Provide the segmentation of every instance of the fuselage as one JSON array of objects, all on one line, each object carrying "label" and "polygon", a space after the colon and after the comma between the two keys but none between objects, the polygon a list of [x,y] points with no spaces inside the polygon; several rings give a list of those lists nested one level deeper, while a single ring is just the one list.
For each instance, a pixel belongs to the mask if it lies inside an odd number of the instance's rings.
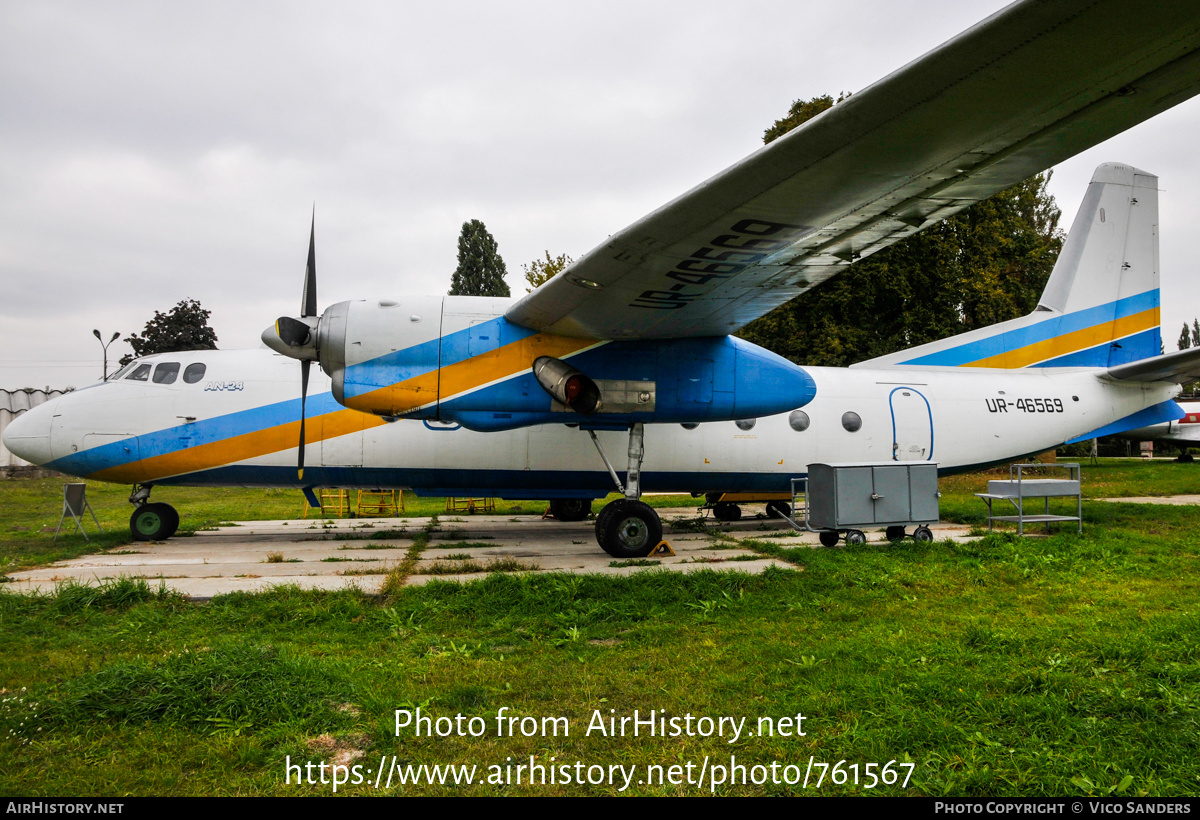
[{"label": "fuselage", "polygon": [[[307,401],[306,465],[302,481],[295,470],[300,408],[299,363],[266,350],[167,353],[141,360],[147,364],[177,363],[180,376],[168,384],[128,378],[96,384],[52,400],[14,421],[5,432],[5,446],[25,459],[72,475],[121,483],[293,487],[323,486],[405,488],[432,495],[482,494],[504,498],[600,497],[615,487],[586,430],[568,423],[544,424],[497,432],[476,432],[452,423],[412,419],[390,420],[344,407],[333,400],[328,379],[315,370]],[[961,471],[1045,450],[1172,399],[1180,388],[1170,384],[1115,383],[1098,378],[1096,370],[993,370],[977,368],[885,369],[803,368],[816,388],[803,407],[770,416],[687,425],[647,424],[641,489],[652,492],[783,491],[813,463],[907,460],[936,461],[941,472]],[[601,445],[621,472],[627,439],[625,431],[598,431]]]}]

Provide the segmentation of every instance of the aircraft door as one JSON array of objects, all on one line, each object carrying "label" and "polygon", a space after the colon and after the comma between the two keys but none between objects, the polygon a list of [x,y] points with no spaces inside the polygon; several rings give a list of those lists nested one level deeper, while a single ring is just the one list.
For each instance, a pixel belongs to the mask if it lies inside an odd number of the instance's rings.
[{"label": "aircraft door", "polygon": [[893,440],[893,461],[932,461],[934,442],[932,415],[929,403],[925,396],[913,387],[904,386],[892,389],[889,399],[892,418]]}]

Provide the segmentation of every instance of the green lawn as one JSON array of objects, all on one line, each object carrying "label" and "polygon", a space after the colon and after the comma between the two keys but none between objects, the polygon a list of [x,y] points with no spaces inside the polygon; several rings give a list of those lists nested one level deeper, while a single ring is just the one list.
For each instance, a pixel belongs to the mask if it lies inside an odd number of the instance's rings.
[{"label": "green lawn", "polygon": [[[940,543],[790,551],[764,540],[756,548],[788,559],[796,569],[749,576],[721,571],[679,575],[649,569],[631,578],[496,574],[469,586],[437,582],[384,597],[281,589],[265,595],[231,595],[196,604],[129,581],[103,589],[71,587],[51,596],[0,595],[0,793],[52,796],[138,794],[329,794],[333,785],[287,783],[287,764],[344,765],[350,794],[593,794],[624,793],[1028,795],[1195,795],[1200,787],[1200,603],[1196,508],[1085,503],[1085,534],[1019,539],[1005,532],[971,544]],[[85,551],[81,537],[53,549],[41,528],[58,522],[57,482],[0,482],[0,556],[9,570]],[[293,492],[164,490],[154,498],[178,505],[189,527],[228,519],[296,517],[302,504]],[[1083,472],[1089,497],[1197,492],[1200,466],[1110,460]],[[981,524],[985,507],[970,494],[983,488],[987,476],[960,476],[942,480],[944,517]],[[476,765],[474,785],[400,785],[398,773],[422,765]],[[680,728],[670,736],[601,736],[596,720],[633,716],[635,710]],[[417,736],[410,726],[395,732],[396,710],[418,709],[446,729],[462,714],[462,735]],[[107,529],[121,527],[126,490],[88,489]],[[391,788],[373,783],[381,761],[394,772]],[[497,717],[515,717],[514,736],[497,736]],[[758,736],[759,718],[771,718],[777,736]],[[530,757],[547,782],[528,785]],[[580,785],[561,779],[599,775],[606,782]],[[703,717],[726,732],[705,737]],[[794,736],[798,713],[806,735]]]}]

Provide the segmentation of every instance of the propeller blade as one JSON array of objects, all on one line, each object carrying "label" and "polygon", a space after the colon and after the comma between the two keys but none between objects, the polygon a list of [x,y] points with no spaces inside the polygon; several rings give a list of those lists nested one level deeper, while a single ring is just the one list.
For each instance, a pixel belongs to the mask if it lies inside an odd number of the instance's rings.
[{"label": "propeller blade", "polygon": [[302,297],[301,318],[307,318],[317,315],[317,295],[315,249],[315,207],[314,205],[312,224],[310,231],[310,241]]},{"label": "propeller blade", "polygon": [[311,361],[306,359],[301,361],[301,407],[298,458],[298,479],[303,480],[305,448],[305,420],[306,416],[305,409],[307,391]]}]

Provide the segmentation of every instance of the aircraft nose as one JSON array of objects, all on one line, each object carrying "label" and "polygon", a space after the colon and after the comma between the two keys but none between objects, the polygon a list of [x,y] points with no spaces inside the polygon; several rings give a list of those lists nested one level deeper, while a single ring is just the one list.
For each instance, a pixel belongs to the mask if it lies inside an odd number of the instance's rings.
[{"label": "aircraft nose", "polygon": [[43,466],[52,460],[50,445],[50,428],[53,412],[44,404],[29,410],[13,419],[5,428],[2,435],[2,441],[5,448],[18,457],[38,466]]}]

